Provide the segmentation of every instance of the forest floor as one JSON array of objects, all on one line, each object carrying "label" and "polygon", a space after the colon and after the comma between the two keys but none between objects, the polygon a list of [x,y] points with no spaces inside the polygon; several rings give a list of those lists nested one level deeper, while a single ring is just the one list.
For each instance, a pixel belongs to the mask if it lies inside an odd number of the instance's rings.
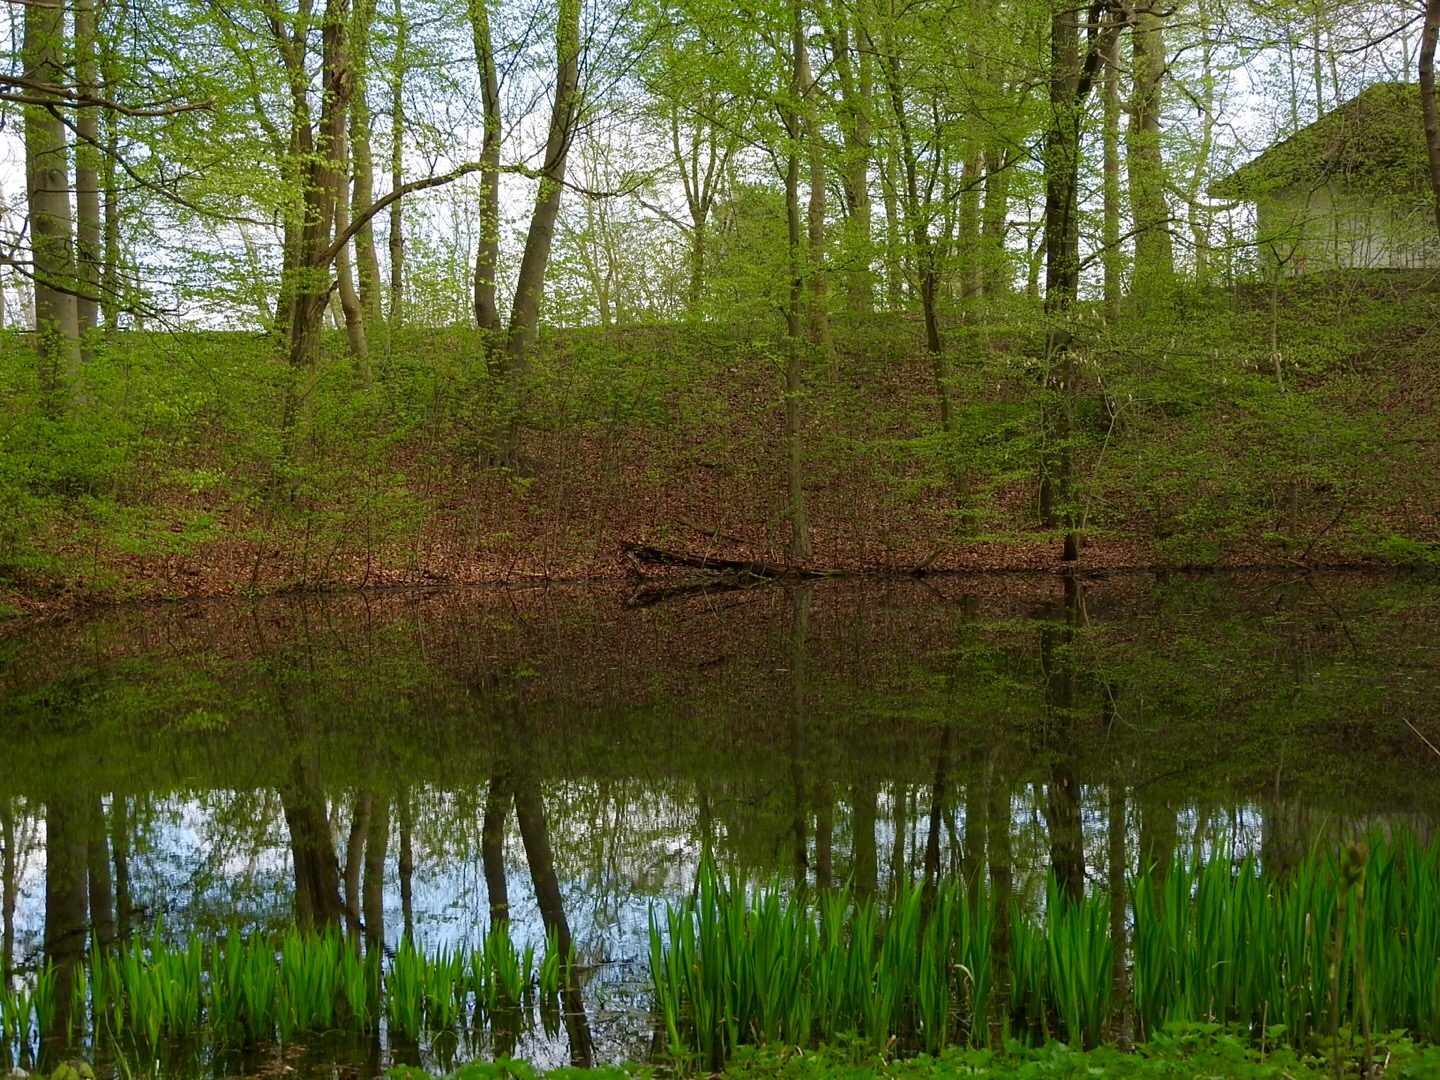
[{"label": "forest floor", "polygon": [[[1150,568],[1379,566],[1440,551],[1433,423],[1439,380],[1427,344],[1440,311],[1440,295],[1427,284],[1423,293],[1346,293],[1353,312],[1314,331],[1315,311],[1334,309],[1334,291],[1307,285],[1293,296],[1294,371],[1279,392],[1264,390],[1271,358],[1251,348],[1266,305],[1241,299],[1184,329],[1234,344],[1234,355],[1162,335],[1107,343],[1108,357],[1080,392],[1095,405],[1078,455],[1084,542],[1077,562],[1064,562],[1060,534],[1040,524],[1036,467],[1037,375],[1023,334],[952,332],[960,354],[953,390],[961,418],[948,443],[969,455],[957,470],[943,463],[933,374],[916,326],[900,317],[860,332],[830,370],[816,374],[804,400],[805,492],[815,554],[793,560],[786,490],[783,389],[772,354],[744,340],[672,327],[569,331],[551,338],[548,374],[533,404],[517,470],[480,467],[473,402],[466,402],[467,335],[455,329],[416,340],[386,390],[388,413],[362,434],[344,432],[354,418],[314,425],[308,489],[286,502],[267,494],[258,453],[236,449],[244,433],[186,430],[161,453],[141,443],[113,486],[135,489],[87,511],[63,495],[30,539],[41,569],[0,577],[0,614],[10,625],[102,603],[446,584],[687,580],[699,570],[641,560],[634,547],[808,574],[1101,573]],[[442,408],[424,401],[396,438],[396,399],[421,396],[421,377],[454,398]],[[1142,394],[1161,402],[1147,413],[1128,405]],[[208,471],[228,479],[209,488],[192,480]],[[1299,424],[1306,425],[1304,457],[1294,449]],[[1404,537],[1409,547],[1386,551],[1388,536]]]}]

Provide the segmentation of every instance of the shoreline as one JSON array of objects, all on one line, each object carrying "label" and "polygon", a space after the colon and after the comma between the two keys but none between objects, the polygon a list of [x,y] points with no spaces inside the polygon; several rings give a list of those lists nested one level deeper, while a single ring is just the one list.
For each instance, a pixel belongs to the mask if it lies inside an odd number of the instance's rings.
[{"label": "shoreline", "polygon": [[1294,560],[1234,559],[1210,563],[1081,559],[1067,563],[1056,554],[1041,558],[1033,546],[1012,545],[1017,558],[997,563],[994,558],[937,560],[938,565],[902,564],[828,567],[815,558],[771,574],[746,574],[687,567],[655,568],[646,573],[595,563],[588,572],[550,573],[542,569],[494,573],[473,566],[457,574],[399,568],[373,569],[360,580],[341,578],[307,582],[277,581],[264,588],[248,588],[232,580],[195,581],[190,589],[175,590],[158,587],[176,582],[133,577],[111,590],[68,589],[56,594],[18,590],[0,591],[0,637],[19,635],[49,623],[111,612],[201,603],[344,596],[385,596],[470,590],[554,588],[628,589],[657,603],[687,595],[822,582],[1038,578],[1102,580],[1112,577],[1165,576],[1201,577],[1245,574],[1371,576],[1437,573],[1432,565],[1368,559],[1309,561]]}]

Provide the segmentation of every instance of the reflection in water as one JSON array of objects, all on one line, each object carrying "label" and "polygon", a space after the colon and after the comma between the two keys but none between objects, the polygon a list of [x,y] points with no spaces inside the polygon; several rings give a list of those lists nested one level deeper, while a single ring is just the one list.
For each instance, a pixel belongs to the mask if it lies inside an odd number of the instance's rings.
[{"label": "reflection in water", "polygon": [[[1072,579],[973,581],[844,586],[807,584],[629,609],[623,597],[592,592],[397,597],[111,616],[2,643],[0,732],[16,761],[0,778],[0,893],[6,977],[53,963],[63,1010],[84,951],[163,925],[167,934],[279,925],[338,926],[369,951],[479,941],[492,922],[511,920],[520,943],[556,938],[567,955],[561,1036],[499,1031],[468,1050],[525,1054],[549,1065],[646,1056],[656,1035],[648,1003],[646,931],[650,906],[690,895],[705,852],[750,879],[894,900],[902,884],[962,877],[999,897],[995,952],[1009,950],[1008,900],[1037,905],[1050,871],[1067,894],[1109,890],[1116,990],[1124,991],[1127,878],[1146,866],[1164,872],[1176,853],[1257,852],[1267,873],[1283,873],[1322,836],[1381,830],[1432,833],[1436,798],[1423,749],[1397,719],[1440,693],[1435,636],[1440,589],[1410,581],[1156,583],[1139,579],[1088,586]],[[458,1048],[376,1041],[345,1059],[374,1072],[389,1060],[443,1061]]]}]

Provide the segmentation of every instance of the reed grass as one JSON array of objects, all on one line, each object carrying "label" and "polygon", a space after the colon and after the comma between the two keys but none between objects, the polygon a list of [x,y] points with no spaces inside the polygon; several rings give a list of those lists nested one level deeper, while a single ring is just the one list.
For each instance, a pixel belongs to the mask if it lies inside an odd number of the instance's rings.
[{"label": "reed grass", "polygon": [[444,948],[428,954],[407,940],[388,961],[378,949],[366,954],[337,931],[310,932],[292,929],[281,935],[242,935],[236,927],[214,942],[193,934],[179,942],[168,941],[160,927],[150,936],[107,951],[92,939],[87,964],[76,970],[69,1012],[72,1031],[57,1030],[56,975],[49,966],[12,986],[0,985],[0,1048],[20,1048],[22,1056],[52,1035],[74,1045],[81,1026],[152,1050],[165,1041],[205,1037],[226,1046],[288,1042],[307,1034],[335,1030],[370,1033],[384,1021],[403,1038],[476,1026],[500,1014],[511,1029],[534,1021],[524,1006],[558,996],[562,965],[553,934],[537,967],[534,947],[516,948],[504,923],[495,925],[476,949]]},{"label": "reed grass", "polygon": [[[1263,876],[1253,860],[1225,857],[1147,869],[1129,881],[1130,906],[1122,940],[1112,936],[1108,893],[1066,898],[1051,877],[1042,911],[1032,913],[1007,900],[1002,914],[999,898],[952,881],[929,890],[905,888],[885,911],[843,889],[811,898],[789,894],[777,884],[748,892],[737,878],[722,879],[710,864],[701,868],[695,898],[650,913],[650,957],[655,1007],[672,1051],[719,1066],[746,1043],[812,1046],[847,1037],[934,1054],[950,1045],[993,1046],[1010,1037],[1038,1043],[1057,1036],[1076,1048],[1092,1048],[1120,1036],[1149,1040],[1170,1024],[1223,1024],[1249,1031],[1259,1042],[1279,1036],[1298,1050],[1350,1051],[1326,1043],[1363,1037],[1368,1058],[1372,1032],[1402,1031],[1440,1043],[1440,845],[1404,841],[1335,853],[1315,852],[1284,876]],[[1115,994],[1116,949],[1129,972],[1124,997]],[[992,989],[1003,980],[1009,995],[997,1002]]]}]

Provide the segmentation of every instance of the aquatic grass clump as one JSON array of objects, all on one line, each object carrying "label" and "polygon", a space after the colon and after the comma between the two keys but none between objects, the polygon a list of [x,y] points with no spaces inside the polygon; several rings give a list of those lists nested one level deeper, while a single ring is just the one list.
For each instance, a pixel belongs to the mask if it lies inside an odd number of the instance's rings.
[{"label": "aquatic grass clump", "polygon": [[[1440,1043],[1440,841],[1427,847],[1409,841],[1312,854],[1284,874],[1263,875],[1253,860],[1222,857],[1146,869],[1129,881],[1130,917],[1112,928],[1110,894],[1065,895],[1052,875],[1039,913],[955,882],[902,890],[886,911],[841,889],[813,897],[788,894],[777,885],[748,892],[735,876],[724,882],[708,863],[701,869],[694,899],[650,912],[649,937],[655,1007],[673,1051],[719,1065],[745,1043],[809,1046],[845,1037],[932,1054],[958,1042],[982,1048],[1013,1037],[1036,1044],[1058,1037],[1077,1048],[1092,1048],[1123,1034],[1150,1041],[1169,1025],[1226,1024],[1272,1044],[1277,1032],[1300,1052],[1348,1053],[1339,1039],[1362,1039],[1362,1062],[1369,1059],[1374,1033],[1401,1031]],[[1116,974],[1129,967],[1129,993],[1116,1000]],[[998,1002],[992,988],[1003,981],[1009,992]]]},{"label": "aquatic grass clump", "polygon": [[20,1061],[31,1060],[39,1035],[54,1016],[55,973],[52,966],[48,964],[36,972],[31,982],[22,981],[13,987],[0,981],[0,1049],[8,1053],[13,1048],[18,1048]]},{"label": "aquatic grass clump", "polygon": [[656,1004],[674,1053],[693,1053],[717,1066],[748,1041],[806,1046],[844,1036],[862,1037],[879,1049],[895,1038],[934,1052],[956,1040],[983,1045],[989,1038],[985,1020],[991,983],[989,940],[995,908],[987,894],[971,898],[957,882],[932,889],[905,889],[885,919],[874,904],[842,890],[814,899],[786,895],[777,885],[748,894],[736,876],[724,883],[709,864],[702,868],[695,899],[650,915],[651,972]]},{"label": "aquatic grass clump", "polygon": [[1162,875],[1149,868],[1134,880],[1134,1003],[1140,1036],[1152,1035],[1168,1023],[1207,1022],[1237,1024],[1258,1032],[1281,1024],[1290,1043],[1304,1049],[1341,1031],[1406,1031],[1440,1042],[1440,843],[1422,847],[1411,838],[1396,845],[1379,842],[1370,850],[1355,844],[1341,853],[1313,853],[1282,879],[1263,878],[1250,858],[1237,865],[1224,856],[1199,866],[1177,861]]},{"label": "aquatic grass clump", "polygon": [[210,942],[193,933],[178,945],[166,941],[162,929],[109,951],[92,939],[87,964],[75,970],[67,1018],[73,1029],[63,1033],[55,1029],[57,978],[49,966],[14,987],[0,986],[0,1045],[30,1047],[43,1037],[60,1036],[71,1043],[90,1018],[92,1032],[123,1037],[151,1051],[166,1040],[205,1037],[224,1047],[294,1041],[303,1034],[336,1030],[370,1034],[385,1020],[399,1037],[418,1039],[422,1033],[447,1031],[500,1018],[511,1031],[531,1023],[537,987],[551,1005],[559,992],[563,969],[553,932],[537,970],[534,946],[516,949],[503,922],[492,926],[477,949],[442,948],[430,955],[407,939],[388,963],[378,948],[362,954],[356,942],[333,928],[244,936],[233,926],[222,939]]}]

